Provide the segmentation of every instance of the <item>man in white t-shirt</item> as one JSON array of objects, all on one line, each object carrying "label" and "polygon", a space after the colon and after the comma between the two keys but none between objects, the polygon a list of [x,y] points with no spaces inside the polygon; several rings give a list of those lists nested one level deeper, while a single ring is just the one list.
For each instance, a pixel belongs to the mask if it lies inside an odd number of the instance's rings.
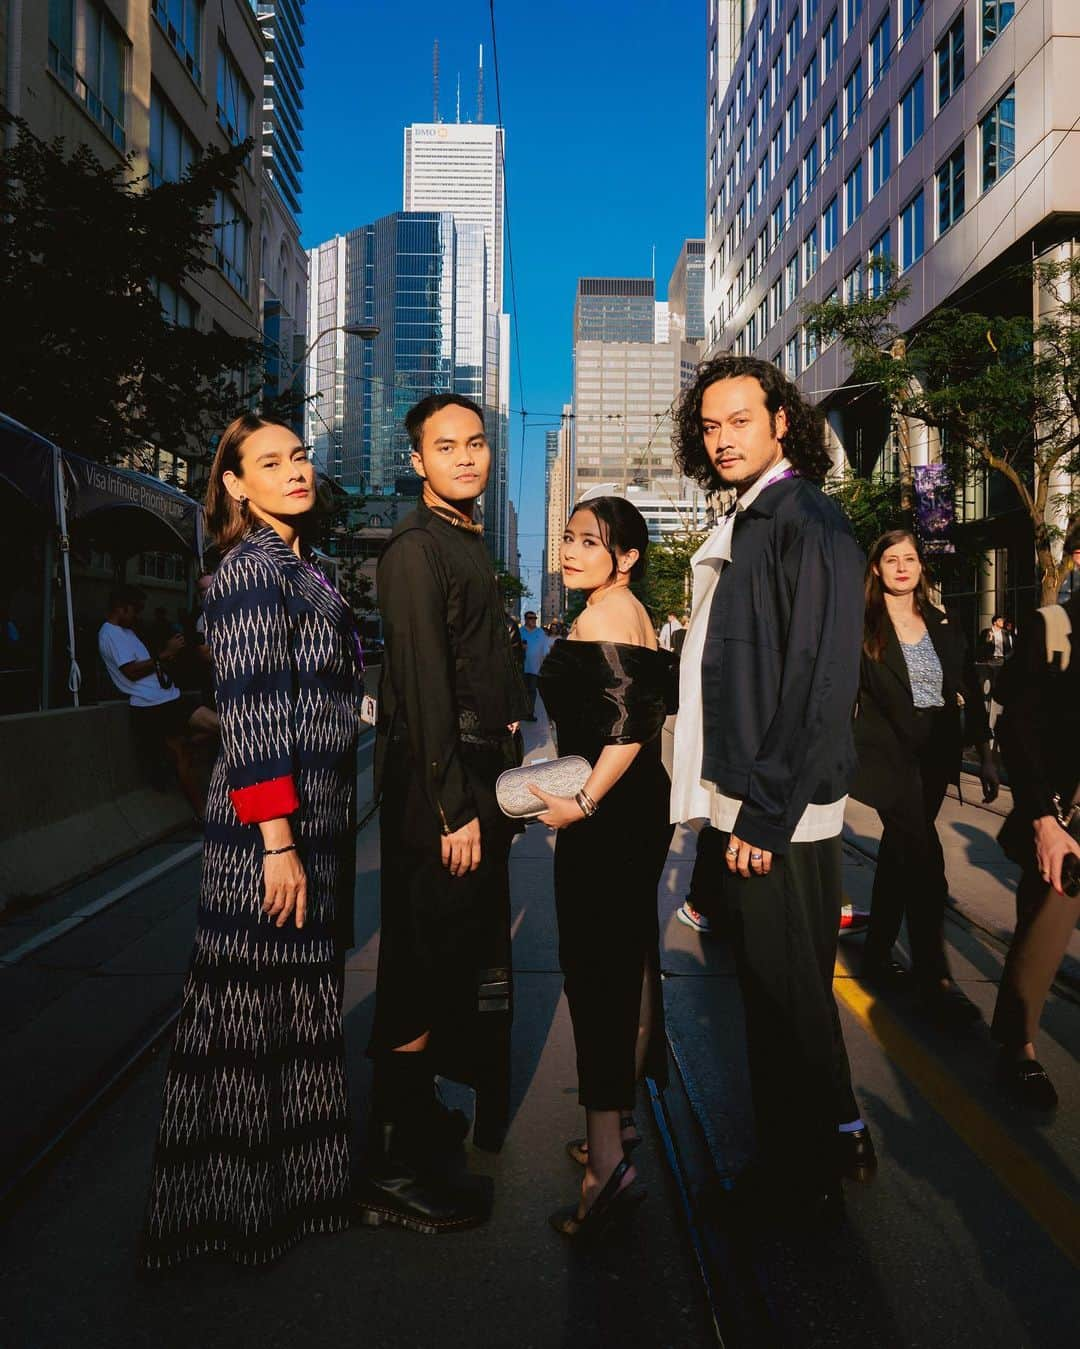
[{"label": "man in white t-shirt", "polygon": [[677,614],[672,612],[668,614],[667,619],[660,629],[658,636],[658,645],[663,649],[669,651],[673,650],[673,641],[675,633],[682,630],[683,626]]},{"label": "man in white t-shirt", "polygon": [[524,678],[529,701],[529,714],[524,720],[536,721],[535,708],[539,671],[554,642],[538,624],[538,616],[534,611],[527,611],[524,616],[524,624],[521,630],[521,636],[524,647]]},{"label": "man in white t-shirt", "polygon": [[189,714],[168,670],[186,643],[182,635],[173,635],[155,657],[133,630],[146,598],[139,588],[124,586],[113,592],[106,620],[98,631],[99,654],[115,687],[128,698],[137,739],[152,748],[163,748],[173,762],[182,791],[201,819],[205,804],[195,774],[190,741],[191,734],[217,732],[218,720],[215,712],[201,706]]}]

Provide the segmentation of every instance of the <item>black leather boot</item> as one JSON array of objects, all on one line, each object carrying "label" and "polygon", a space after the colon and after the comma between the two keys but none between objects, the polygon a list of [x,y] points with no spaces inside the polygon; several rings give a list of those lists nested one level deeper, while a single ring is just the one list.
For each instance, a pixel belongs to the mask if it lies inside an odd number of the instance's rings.
[{"label": "black leather boot", "polygon": [[374,1228],[388,1222],[424,1234],[434,1235],[464,1230],[481,1225],[490,1215],[492,1203],[492,1186],[488,1178],[465,1175],[448,1176],[431,1167],[430,1160],[415,1130],[391,1122],[373,1122],[370,1130],[366,1173],[357,1198],[360,1223]]}]

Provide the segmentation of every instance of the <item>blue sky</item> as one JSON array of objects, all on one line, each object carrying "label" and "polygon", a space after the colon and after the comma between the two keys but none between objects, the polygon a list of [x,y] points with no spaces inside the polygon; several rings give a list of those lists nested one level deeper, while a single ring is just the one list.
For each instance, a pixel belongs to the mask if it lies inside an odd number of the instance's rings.
[{"label": "blue sky", "polygon": [[[582,275],[649,275],[653,244],[660,299],[683,238],[702,235],[704,219],[705,0],[551,0],[540,6],[525,0],[495,0],[498,52],[507,143],[508,199],[520,338],[512,353],[511,406],[528,410],[523,476],[520,462],[521,417],[512,414],[511,497],[521,508],[520,541],[523,575],[537,592],[544,526],[544,433],[570,395],[572,310],[576,279]],[[306,8],[303,240],[307,247],[401,208],[403,127],[432,117],[431,44],[440,41],[442,118],[454,120],[457,73],[461,72],[463,120],[475,114],[477,48],[485,46],[485,121],[496,120],[488,0],[369,0],[308,0]]]}]

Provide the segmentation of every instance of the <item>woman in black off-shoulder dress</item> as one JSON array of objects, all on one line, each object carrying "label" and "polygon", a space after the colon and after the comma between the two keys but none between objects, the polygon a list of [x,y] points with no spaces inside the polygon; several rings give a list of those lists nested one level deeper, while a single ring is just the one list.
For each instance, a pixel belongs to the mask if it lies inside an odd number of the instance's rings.
[{"label": "woman in black off-shoulder dress", "polygon": [[552,1219],[557,1230],[571,1238],[600,1230],[614,1214],[628,1211],[640,1193],[629,1188],[635,1174],[630,1155],[638,1138],[632,1115],[638,1080],[644,1072],[662,1081],[665,1068],[662,1001],[659,979],[657,889],[673,832],[668,820],[669,780],[660,758],[660,737],[672,684],[670,654],[659,650],[648,614],[628,589],[643,571],[649,535],[641,514],[623,498],[599,498],[578,509],[568,523],[563,546],[564,576],[569,587],[588,590],[590,600],[567,640],[557,641],[541,669],[539,686],[546,709],[555,725],[559,755],[583,755],[594,767],[583,793],[574,799],[543,796],[548,809],[539,819],[558,829],[554,869],[561,963],[574,1030],[579,1074],[579,1098],[587,1113],[587,1138],[567,1145],[571,1155],[587,1167],[580,1204]]}]

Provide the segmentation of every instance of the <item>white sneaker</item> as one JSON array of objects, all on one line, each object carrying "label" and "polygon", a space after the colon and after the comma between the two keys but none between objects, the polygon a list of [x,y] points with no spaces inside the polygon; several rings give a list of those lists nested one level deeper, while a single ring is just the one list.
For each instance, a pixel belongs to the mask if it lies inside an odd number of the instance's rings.
[{"label": "white sneaker", "polygon": [[676,915],[681,922],[702,934],[709,934],[711,930],[710,920],[699,912],[686,900],[678,909]]}]

